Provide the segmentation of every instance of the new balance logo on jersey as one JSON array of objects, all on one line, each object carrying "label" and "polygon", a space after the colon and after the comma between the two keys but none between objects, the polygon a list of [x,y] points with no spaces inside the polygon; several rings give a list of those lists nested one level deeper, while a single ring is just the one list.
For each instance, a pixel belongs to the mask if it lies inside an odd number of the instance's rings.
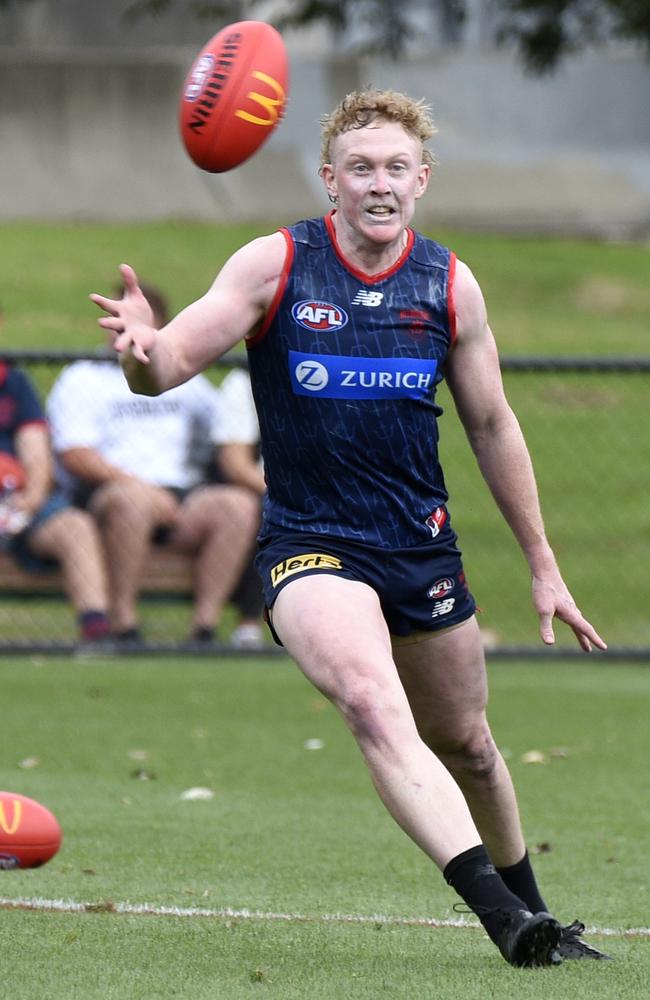
[{"label": "new balance logo on jersey", "polygon": [[359,289],[351,303],[353,305],[363,305],[369,307],[376,307],[380,305],[384,297],[382,292],[374,291],[369,291],[365,289]]}]

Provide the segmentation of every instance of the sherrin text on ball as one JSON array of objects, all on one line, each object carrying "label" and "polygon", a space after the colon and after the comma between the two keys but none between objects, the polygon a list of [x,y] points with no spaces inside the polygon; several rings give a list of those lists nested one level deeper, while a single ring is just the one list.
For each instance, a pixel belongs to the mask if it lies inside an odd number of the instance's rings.
[{"label": "sherrin text on ball", "polygon": [[287,100],[289,70],[287,54],[283,40],[278,31],[266,22],[250,21],[237,22],[222,29],[199,52],[187,76],[182,89],[179,113],[180,132],[186,151],[195,164],[206,171],[216,173],[228,171],[241,164],[260,148],[280,122]]}]

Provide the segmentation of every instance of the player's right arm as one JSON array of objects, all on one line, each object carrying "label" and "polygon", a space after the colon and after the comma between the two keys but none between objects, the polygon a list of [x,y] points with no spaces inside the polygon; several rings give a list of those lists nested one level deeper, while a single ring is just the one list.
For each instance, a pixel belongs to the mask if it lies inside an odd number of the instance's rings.
[{"label": "player's right arm", "polygon": [[187,381],[243,339],[252,336],[260,326],[273,300],[285,264],[286,244],[282,234],[275,233],[246,244],[228,260],[207,293],[180,312],[171,322],[159,330],[154,328],[152,311],[139,286],[137,275],[130,265],[121,265],[120,270],[126,292],[121,300],[113,300],[94,293],[90,298],[108,314],[99,320],[101,326],[113,335],[113,343],[130,388],[136,393],[154,395]]}]

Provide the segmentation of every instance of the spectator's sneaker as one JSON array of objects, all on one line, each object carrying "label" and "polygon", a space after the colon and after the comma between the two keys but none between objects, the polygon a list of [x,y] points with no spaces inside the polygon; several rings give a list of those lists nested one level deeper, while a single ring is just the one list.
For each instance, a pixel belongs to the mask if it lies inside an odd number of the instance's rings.
[{"label": "spectator's sneaker", "polygon": [[241,650],[254,650],[265,646],[264,633],[261,625],[251,624],[242,624],[235,628],[230,637],[229,643],[233,648]]},{"label": "spectator's sneaker", "polygon": [[566,927],[561,928],[558,951],[562,959],[579,959],[612,960],[611,956],[604,953],[583,941],[581,937],[585,930],[584,924],[577,920]]},{"label": "spectator's sneaker", "polygon": [[83,612],[79,614],[80,642],[85,643],[90,643],[98,641],[105,642],[110,635],[110,624],[106,612],[92,609]]},{"label": "spectator's sneaker", "polygon": [[498,942],[499,949],[508,963],[518,967],[540,967],[560,964],[562,960],[558,949],[562,928],[558,921],[545,911],[533,914],[526,910],[504,911],[504,927]]},{"label": "spectator's sneaker", "polygon": [[197,645],[200,647],[204,647],[212,644],[215,640],[215,630],[212,628],[204,626],[196,626],[193,630],[190,636],[189,641],[191,645]]},{"label": "spectator's sneaker", "polygon": [[121,652],[127,652],[130,650],[141,649],[144,645],[144,637],[139,627],[131,627],[121,631],[117,631],[112,634],[113,639],[117,650]]}]

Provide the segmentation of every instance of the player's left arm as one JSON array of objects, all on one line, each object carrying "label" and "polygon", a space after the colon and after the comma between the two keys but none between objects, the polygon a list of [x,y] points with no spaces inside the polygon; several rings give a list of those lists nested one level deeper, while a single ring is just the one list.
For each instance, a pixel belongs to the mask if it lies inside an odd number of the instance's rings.
[{"label": "player's left arm", "polygon": [[541,638],[547,644],[554,644],[553,618],[557,617],[571,627],[583,649],[588,652],[594,646],[605,650],[606,644],[579,610],[563,579],[545,531],[533,466],[522,431],[504,393],[496,344],[488,323],[485,304],[478,283],[467,266],[458,261],[455,282],[457,336],[448,359],[446,376],[456,407],[483,476],[505,519],[522,549],[531,571],[533,603],[539,616]]}]

